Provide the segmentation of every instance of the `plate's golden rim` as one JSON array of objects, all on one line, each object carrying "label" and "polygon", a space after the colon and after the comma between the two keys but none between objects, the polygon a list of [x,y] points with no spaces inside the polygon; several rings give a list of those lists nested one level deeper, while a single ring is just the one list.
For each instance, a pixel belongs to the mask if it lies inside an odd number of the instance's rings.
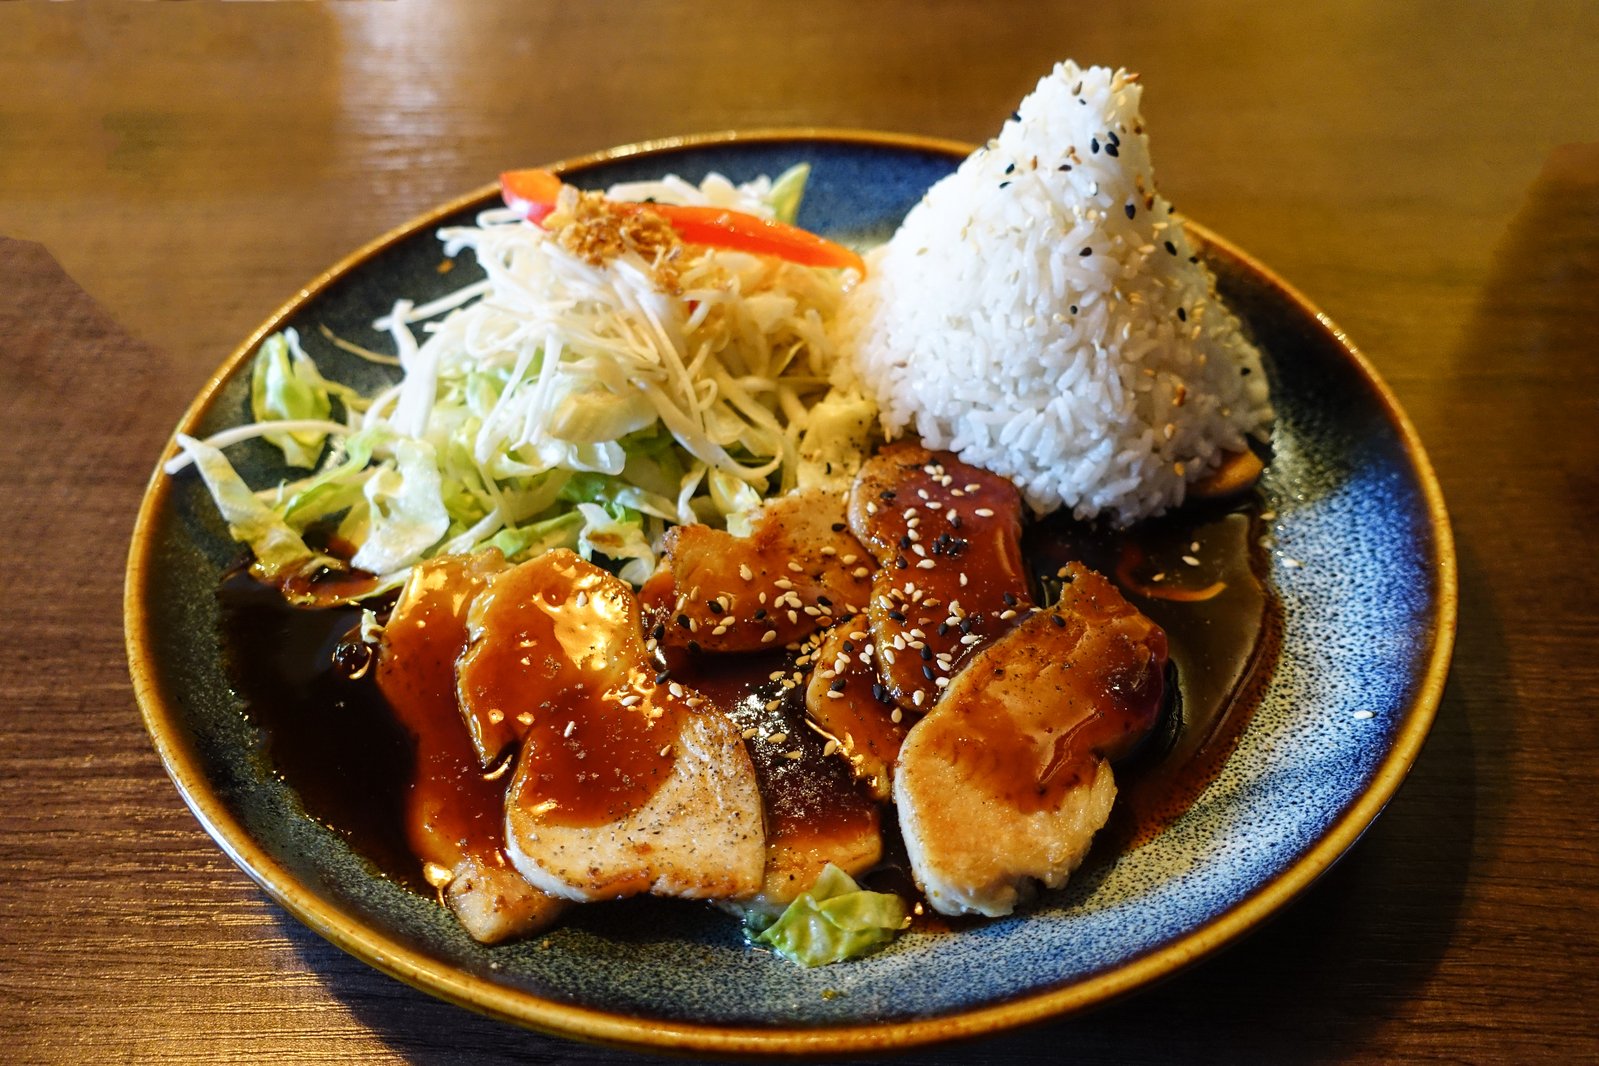
[{"label": "plate's golden rim", "polygon": [[[158,463],[146,492],[134,529],[125,584],[124,618],[131,677],[143,718],[161,760],[189,808],[229,857],[281,905],[336,946],[415,987],[481,1013],[562,1037],[635,1048],[727,1054],[823,1055],[898,1049],[976,1036],[1047,1020],[1095,1006],[1166,977],[1239,938],[1302,892],[1352,846],[1398,789],[1421,749],[1437,712],[1453,649],[1458,606],[1455,546],[1441,489],[1414,427],[1387,385],[1344,332],[1302,294],[1254,258],[1199,225],[1188,223],[1197,236],[1322,324],[1377,394],[1398,431],[1424,494],[1435,547],[1436,598],[1431,650],[1420,688],[1369,787],[1305,856],[1232,909],[1174,941],[1106,974],[958,1014],[878,1024],[817,1028],[745,1028],[695,1024],[622,1015],[549,1000],[457,971],[328,906],[262,850],[216,796],[176,722],[174,699],[161,685],[151,655],[154,633],[145,590],[154,577],[152,528],[171,488]],[[192,432],[228,379],[240,370],[262,339],[338,279],[378,253],[460,211],[492,201],[499,189],[492,183],[419,216],[367,244],[311,280],[237,347],[191,403],[176,430]],[[954,140],[849,129],[799,128],[732,131],[645,141],[550,164],[558,172],[577,171],[612,159],[668,153],[683,148],[730,143],[836,142],[878,144],[965,157],[974,146]],[[170,443],[161,463],[177,452]]]}]

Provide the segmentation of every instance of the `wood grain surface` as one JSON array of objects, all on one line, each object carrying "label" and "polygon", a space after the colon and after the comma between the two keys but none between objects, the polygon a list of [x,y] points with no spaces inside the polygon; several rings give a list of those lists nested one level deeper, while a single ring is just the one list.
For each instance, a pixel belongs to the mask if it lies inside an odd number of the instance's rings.
[{"label": "wood grain surface", "polygon": [[299,4],[0,4],[0,236],[0,324],[0,589],[0,1060],[22,1062],[620,1062],[636,1057],[528,1035],[430,999],[341,954],[279,910],[217,850],[180,802],[143,735],[122,656],[121,576],[134,511],[166,433],[227,350],[306,280],[363,241],[507,168],[685,131],[776,125],[862,126],[980,140],[1054,60],[1064,56],[1139,69],[1161,185],[1179,207],[1267,261],[1324,307],[1373,359],[1414,419],[1440,473],[1460,544],[1461,619],[1455,665],[1431,741],[1399,797],[1346,859],[1285,914],[1221,957],[1122,1003],[1043,1028],[912,1056],[907,1062],[1573,1062],[1599,1055],[1599,778],[1599,577],[1599,91],[1599,8],[1583,3],[801,3],[368,2]]}]

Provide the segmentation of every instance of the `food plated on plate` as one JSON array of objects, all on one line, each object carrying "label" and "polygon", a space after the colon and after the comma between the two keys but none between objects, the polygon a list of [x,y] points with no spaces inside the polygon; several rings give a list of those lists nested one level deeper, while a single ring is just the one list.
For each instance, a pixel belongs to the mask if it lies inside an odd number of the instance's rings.
[{"label": "food plated on plate", "polygon": [[[1009,914],[1031,891],[1064,883],[1112,815],[1120,770],[1181,762],[1221,722],[1262,631],[1265,597],[1253,567],[1249,494],[1272,415],[1261,362],[1153,181],[1133,77],[1063,63],[992,140],[928,193],[894,237],[865,257],[793,227],[804,170],[750,183],[659,181],[584,193],[541,171],[506,175],[506,207],[440,233],[451,253],[471,248],[486,277],[421,307],[399,300],[383,321],[401,371],[391,386],[369,395],[323,379],[298,334],[269,338],[254,363],[253,424],[209,440],[180,439],[237,538],[252,549],[251,574],[300,616],[340,620],[339,683],[378,699],[415,740],[399,815],[415,870],[477,938],[491,943],[542,929],[575,904],[641,893],[713,900],[740,911],[757,941],[807,965],[847,958],[887,940],[915,917]],[[302,472],[277,485],[246,487],[220,449],[262,435]],[[1227,668],[1201,699],[1189,673],[1220,603],[1228,604]]]}]

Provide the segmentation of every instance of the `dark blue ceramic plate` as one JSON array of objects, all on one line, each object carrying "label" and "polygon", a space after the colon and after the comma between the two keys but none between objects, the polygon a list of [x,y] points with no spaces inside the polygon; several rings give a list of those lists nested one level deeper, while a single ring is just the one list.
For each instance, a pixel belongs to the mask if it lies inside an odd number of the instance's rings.
[{"label": "dark blue ceramic plate", "polygon": [[[472,942],[434,902],[396,884],[307,814],[264,757],[261,736],[244,718],[219,653],[218,576],[237,555],[196,477],[155,475],[140,514],[127,575],[127,633],[133,676],[150,735],[183,797],[224,850],[280,903],[335,944],[397,977],[459,1004],[548,1032],[610,1043],[723,1052],[838,1052],[900,1047],[981,1033],[1081,1009],[1159,978],[1235,939],[1302,891],[1349,847],[1392,796],[1422,745],[1443,685],[1454,632],[1456,584],[1452,543],[1440,492],[1413,429],[1373,370],[1335,326],[1265,267],[1194,227],[1226,298],[1265,349],[1280,419],[1264,491],[1277,517],[1269,577],[1282,608],[1282,649],[1236,750],[1194,805],[1149,843],[1091,861],[1067,888],[1018,915],[951,934],[906,934],[887,950],[850,964],[808,972],[743,944],[736,921],[700,905],[591,908],[538,942],[487,949]],[[814,168],[800,223],[851,242],[885,238],[922,193],[966,153],[963,145],[873,134],[805,131],[732,135],[625,148],[565,165],[573,182],[592,187],[675,172],[696,179],[712,168],[740,181],[808,160]],[[441,276],[438,225],[467,220],[496,195],[486,188],[380,239],[309,284],[236,351],[184,416],[181,429],[200,436],[247,419],[247,360],[262,336],[291,324],[311,338],[324,323],[344,338],[384,347],[369,325],[399,294],[421,300],[463,283],[469,263]],[[328,376],[372,388],[386,370],[322,346],[316,352]],[[243,474],[257,484],[278,475],[265,446],[234,449]]]}]

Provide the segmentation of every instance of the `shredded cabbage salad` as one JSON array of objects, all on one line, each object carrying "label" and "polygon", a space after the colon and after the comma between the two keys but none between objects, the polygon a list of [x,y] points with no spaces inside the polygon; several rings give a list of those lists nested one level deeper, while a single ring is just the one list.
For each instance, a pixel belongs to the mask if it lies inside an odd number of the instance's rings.
[{"label": "shredded cabbage salad", "polygon": [[[199,441],[182,434],[169,473],[195,464],[234,536],[254,550],[256,575],[270,581],[345,562],[307,546],[308,529],[336,523],[335,542],[354,547],[348,565],[379,577],[362,595],[399,586],[413,564],[431,556],[497,547],[513,560],[561,546],[610,559],[625,580],[640,585],[654,569],[660,537],[670,523],[706,522],[742,532],[752,510],[770,495],[851,472],[867,442],[873,406],[851,390],[829,388],[837,360],[830,326],[854,273],[802,266],[724,249],[696,249],[676,264],[677,283],[665,289],[635,250],[596,264],[565,249],[551,233],[499,207],[481,212],[474,225],[440,230],[447,255],[472,249],[486,276],[421,307],[401,298],[374,326],[392,337],[394,358],[334,338],[334,345],[400,366],[400,379],[369,397],[323,377],[293,328],[271,336],[259,348],[250,385],[253,422]],[[612,187],[609,199],[717,206],[790,222],[797,209],[809,168],[737,185],[714,173],[697,185],[675,177]],[[220,449],[260,436],[307,476],[258,491],[248,488]]]}]

